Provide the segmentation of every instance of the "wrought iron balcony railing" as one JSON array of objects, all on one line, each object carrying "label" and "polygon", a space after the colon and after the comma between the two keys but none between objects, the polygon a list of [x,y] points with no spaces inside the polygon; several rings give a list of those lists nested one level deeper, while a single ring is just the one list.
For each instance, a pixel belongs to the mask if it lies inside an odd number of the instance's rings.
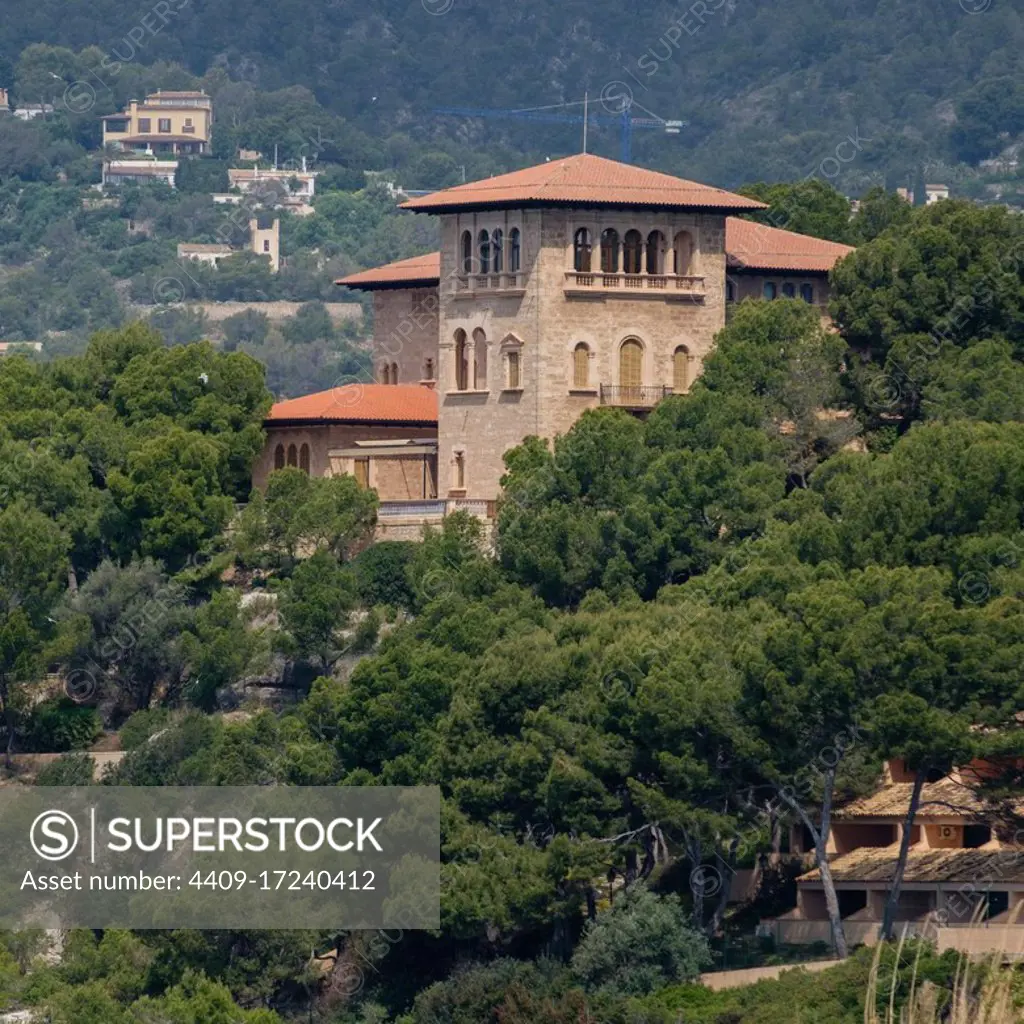
[{"label": "wrought iron balcony railing", "polygon": [[664,386],[617,386],[601,384],[599,390],[600,405],[642,409],[650,408],[673,393],[672,387]]}]

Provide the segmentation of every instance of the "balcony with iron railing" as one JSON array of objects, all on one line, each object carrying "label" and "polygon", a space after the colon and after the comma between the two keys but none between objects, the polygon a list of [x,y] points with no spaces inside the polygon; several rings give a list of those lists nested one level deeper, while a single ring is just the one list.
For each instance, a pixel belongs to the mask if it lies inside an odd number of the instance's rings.
[{"label": "balcony with iron railing", "polygon": [[664,385],[648,386],[612,385],[600,384],[599,389],[599,401],[602,406],[610,406],[628,409],[644,410],[652,408],[665,398],[673,394],[673,388]]},{"label": "balcony with iron railing", "polygon": [[566,271],[564,290],[566,295],[633,297],[643,297],[703,302],[705,295],[705,280],[702,276],[667,274],[637,274],[572,271]]}]

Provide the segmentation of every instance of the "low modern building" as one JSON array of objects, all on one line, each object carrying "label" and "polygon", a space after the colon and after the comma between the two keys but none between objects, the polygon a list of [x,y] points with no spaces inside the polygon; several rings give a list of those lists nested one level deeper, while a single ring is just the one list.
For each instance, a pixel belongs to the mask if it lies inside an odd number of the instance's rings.
[{"label": "low modern building", "polygon": [[165,182],[170,188],[175,188],[175,177],[179,161],[170,161],[138,159],[136,160],[112,160],[104,161],[102,171],[102,186],[107,187],[115,187],[127,184],[145,184],[157,181]]},{"label": "low modern building", "polygon": [[268,169],[255,168],[228,169],[228,176],[230,187],[244,194],[263,188],[273,190],[278,196],[277,202],[282,205],[291,200],[297,203],[310,203],[315,193],[315,183],[317,172],[302,170]]},{"label": "low modern building", "polygon": [[[945,947],[972,953],[1002,951],[1024,956],[1024,852],[1018,830],[987,806],[978,789],[985,765],[972,765],[924,785],[910,840],[911,844],[896,916],[896,931],[926,937]],[[851,944],[876,942],[895,870],[913,783],[901,760],[886,765],[886,783],[880,791],[837,810],[831,827],[829,867],[834,880],[847,939]],[[797,907],[765,925],[780,943],[831,942],[831,934],[820,871],[815,867],[797,878]],[[790,847],[795,855],[813,853],[810,837],[801,826],[793,828]]]},{"label": "low modern building", "polygon": [[213,106],[211,97],[201,91],[158,91],[147,96],[143,102],[132,100],[124,111],[103,118],[103,144],[116,146],[123,150],[161,155],[200,155],[210,152]]}]

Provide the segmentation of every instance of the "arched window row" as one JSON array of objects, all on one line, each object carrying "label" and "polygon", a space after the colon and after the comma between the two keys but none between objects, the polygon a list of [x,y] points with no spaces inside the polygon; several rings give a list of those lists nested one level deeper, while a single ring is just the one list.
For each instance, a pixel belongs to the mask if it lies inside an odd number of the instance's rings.
[{"label": "arched window row", "polygon": [[[644,390],[645,384],[645,346],[643,341],[636,337],[627,337],[619,344],[616,355],[617,369],[617,388],[628,397],[631,392]],[[581,341],[574,345],[571,351],[571,390],[597,390],[599,382],[593,377],[594,354],[589,343]],[[694,366],[695,358],[688,345],[680,344],[673,347],[671,363],[671,391],[675,394],[687,394],[694,379]],[[654,384],[657,388],[663,386],[655,380]]]},{"label": "arched window row", "polygon": [[395,361],[391,363],[385,363],[381,364],[379,380],[382,384],[389,385],[395,385],[399,383],[399,376],[398,365]]},{"label": "arched window row", "polygon": [[[762,291],[763,298],[767,300],[773,300],[781,296],[785,298],[797,298],[797,287],[791,282],[782,283],[781,288],[774,282],[769,281],[764,283]],[[808,304],[815,304],[815,290],[813,284],[805,282],[799,286],[799,297]]]},{"label": "arched window row", "polygon": [[521,266],[522,241],[520,229],[512,227],[506,235],[502,227],[491,230],[484,228],[478,231],[475,238],[469,230],[462,231],[460,245],[460,264],[464,275],[481,274],[519,273]]},{"label": "arched window row", "polygon": [[275,449],[274,456],[274,470],[280,470],[286,467],[297,467],[309,475],[311,462],[310,448],[307,442],[299,446],[292,444],[288,445],[287,450],[283,444],[278,444]]},{"label": "arched window row", "polygon": [[573,269],[579,273],[591,273],[598,269],[604,274],[663,276],[671,274],[682,278],[696,275],[694,255],[696,250],[692,234],[687,231],[676,232],[670,248],[665,232],[658,230],[651,231],[645,236],[637,229],[630,229],[621,236],[615,228],[605,228],[599,236],[599,262],[596,267],[593,257],[594,239],[589,228],[580,227],[573,234]]}]

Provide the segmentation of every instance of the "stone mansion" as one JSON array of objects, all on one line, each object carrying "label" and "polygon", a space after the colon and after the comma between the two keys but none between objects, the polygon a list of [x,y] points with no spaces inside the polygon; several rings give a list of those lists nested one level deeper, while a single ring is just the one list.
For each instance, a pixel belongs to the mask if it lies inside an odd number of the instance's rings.
[{"label": "stone mansion", "polygon": [[[725,323],[728,304],[747,298],[800,298],[825,310],[829,271],[850,247],[757,224],[735,216],[765,208],[760,202],[723,190],[584,153],[406,201],[403,208],[440,218],[441,252],[404,260],[343,278],[336,283],[374,294],[374,384],[359,383],[275,405],[266,423],[269,441],[255,474],[258,487],[272,468],[294,463],[318,474],[348,471],[379,491],[383,524],[408,501],[410,517],[422,522],[454,506],[489,515],[500,490],[504,453],[530,435],[552,438],[567,431],[586,409],[614,405],[642,415],[664,397],[687,392]],[[423,389],[430,389],[435,423],[424,422]],[[386,410],[386,419],[372,420],[372,409]]]}]

